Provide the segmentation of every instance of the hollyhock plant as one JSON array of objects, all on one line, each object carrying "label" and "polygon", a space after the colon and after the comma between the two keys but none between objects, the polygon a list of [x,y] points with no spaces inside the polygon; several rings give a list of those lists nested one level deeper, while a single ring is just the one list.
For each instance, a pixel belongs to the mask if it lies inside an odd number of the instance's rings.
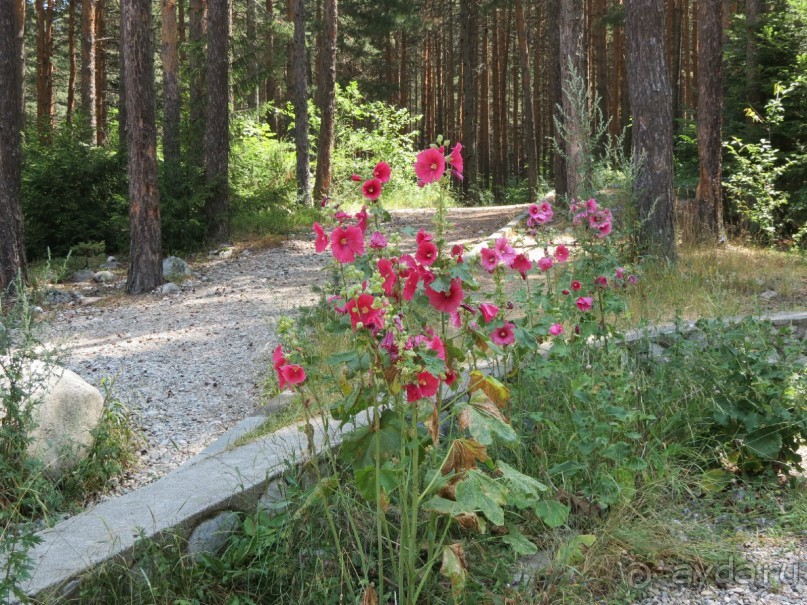
[{"label": "hollyhock plant", "polygon": [[579,291],[582,287],[582,283],[577,280],[575,280],[571,282],[571,289],[575,291]]},{"label": "hollyhock plant", "polygon": [[357,222],[357,226],[360,228],[363,235],[366,233],[368,221],[368,217],[367,208],[363,205],[361,209],[355,216]]},{"label": "hollyhock plant", "polygon": [[495,329],[491,334],[490,338],[492,342],[500,346],[507,346],[513,344],[515,341],[515,325],[511,322],[506,322],[505,324]]},{"label": "hollyhock plant", "polygon": [[554,264],[553,257],[549,256],[544,256],[536,262],[538,266],[541,271],[545,272],[552,268]]},{"label": "hollyhock plant", "polygon": [[407,400],[410,404],[419,400],[419,399],[432,397],[436,394],[439,387],[440,380],[429,372],[424,371],[417,374],[417,382],[414,384],[407,385],[406,389],[407,393]]},{"label": "hollyhock plant", "polygon": [[554,213],[550,203],[548,201],[544,201],[539,204],[533,204],[529,206],[528,210],[530,217],[528,223],[532,226],[544,224],[552,220]]},{"label": "hollyhock plant", "polygon": [[562,334],[563,334],[564,330],[562,325],[558,323],[555,323],[551,325],[549,329],[549,333],[553,336],[558,336]]},{"label": "hollyhock plant", "polygon": [[282,389],[286,386],[286,381],[280,369],[288,363],[282,350],[282,345],[277,345],[273,352],[273,364],[278,378],[279,388]]},{"label": "hollyhock plant", "polygon": [[578,309],[582,312],[587,312],[591,310],[593,306],[593,298],[589,297],[579,297],[576,302]]},{"label": "hollyhock plant", "polygon": [[389,242],[385,236],[379,231],[375,231],[371,236],[369,244],[370,248],[377,250],[383,249],[387,247]]},{"label": "hollyhock plant", "polygon": [[381,194],[383,186],[381,181],[376,178],[365,180],[362,186],[363,195],[370,201],[377,201]]},{"label": "hollyhock plant", "polygon": [[457,178],[463,181],[463,174],[464,164],[461,152],[462,150],[462,144],[458,142],[453,149],[451,153],[447,158],[452,167],[452,174]]},{"label": "hollyhock plant", "polygon": [[351,226],[347,227],[338,227],[333,230],[330,238],[333,255],[335,259],[341,263],[350,263],[354,262],[357,255],[361,256],[365,253],[363,231],[357,226]]},{"label": "hollyhock plant", "polygon": [[415,173],[420,183],[427,184],[439,181],[445,172],[446,162],[444,155],[439,149],[433,148],[429,148],[417,154],[414,166]]},{"label": "hollyhock plant", "polygon": [[463,263],[463,254],[465,250],[464,245],[460,244],[454,244],[451,249],[451,256],[456,259],[458,264]]},{"label": "hollyhock plant", "polygon": [[286,384],[293,386],[303,383],[306,379],[306,374],[304,370],[300,365],[294,364],[288,364],[280,367],[280,372]]},{"label": "hollyhock plant", "polygon": [[479,309],[482,315],[485,324],[486,324],[495,319],[499,311],[499,307],[495,305],[488,303],[482,303],[479,305]]},{"label": "hollyhock plant", "polygon": [[556,248],[554,254],[555,260],[560,263],[565,263],[569,258],[570,253],[568,248],[563,244],[559,244]]},{"label": "hollyhock plant", "polygon": [[607,288],[608,284],[608,279],[604,276],[599,276],[595,277],[594,282],[596,288],[603,289]]},{"label": "hollyhock plant", "polygon": [[390,180],[391,176],[391,168],[388,163],[382,161],[377,163],[373,171],[373,177],[379,180],[382,184],[386,184]]},{"label": "hollyhock plant", "polygon": [[433,307],[439,311],[446,313],[456,312],[463,300],[465,295],[462,286],[462,282],[460,278],[455,278],[450,281],[449,289],[444,292],[435,291],[427,284],[425,291],[428,298]]},{"label": "hollyhock plant", "polygon": [[498,253],[495,249],[487,248],[482,248],[480,255],[480,261],[484,269],[490,273],[493,273],[500,261],[500,257]]},{"label": "hollyhock plant", "polygon": [[329,240],[322,227],[319,223],[315,222],[312,227],[313,232],[316,234],[315,246],[315,250],[318,254],[323,252],[327,249]]},{"label": "hollyhock plant", "polygon": [[527,276],[527,272],[532,269],[532,263],[529,259],[524,253],[521,253],[516,256],[511,265],[512,269],[520,273],[521,277],[526,280]]},{"label": "hollyhock plant", "polygon": [[382,328],[384,323],[383,314],[383,309],[374,308],[375,298],[370,294],[365,294],[358,295],[358,298],[349,300],[345,307],[350,317],[352,326],[355,332],[358,328],[360,322],[364,327],[372,330]]},{"label": "hollyhock plant", "polygon": [[512,266],[512,263],[516,256],[515,250],[509,242],[506,237],[500,237],[494,243],[494,248],[499,255],[503,263],[509,267]]},{"label": "hollyhock plant", "polygon": [[433,241],[434,237],[433,235],[427,232],[421,228],[416,235],[416,244],[420,245],[422,243],[426,241]]},{"label": "hollyhock plant", "polygon": [[354,174],[351,175],[351,180],[355,182],[360,182],[362,181],[362,177],[359,175],[354,173]]},{"label": "hollyhock plant", "polygon": [[384,279],[382,286],[384,292],[386,296],[392,296],[395,283],[397,279],[397,276],[393,268],[393,262],[391,259],[383,258],[378,260],[377,265],[380,274]]},{"label": "hollyhock plant", "polygon": [[416,260],[425,266],[430,266],[438,259],[438,249],[436,245],[433,241],[427,240],[419,244],[415,256]]}]

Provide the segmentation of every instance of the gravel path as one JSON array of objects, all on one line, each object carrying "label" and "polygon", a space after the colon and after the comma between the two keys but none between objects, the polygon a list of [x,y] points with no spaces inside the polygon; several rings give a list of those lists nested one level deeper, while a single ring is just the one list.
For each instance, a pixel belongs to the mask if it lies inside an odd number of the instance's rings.
[{"label": "gravel path", "polygon": [[[317,300],[310,286],[324,282],[329,255],[315,255],[311,237],[306,235],[285,241],[280,247],[258,250],[244,249],[228,259],[190,263],[196,275],[181,284],[181,292],[171,295],[119,296],[113,284],[100,293],[97,286],[87,286],[83,292],[75,284],[70,287],[87,297],[84,304],[60,307],[51,314],[49,340],[64,345],[66,366],[99,387],[103,379],[114,378],[114,394],[129,407],[147,440],[140,454],[142,463],[112,488],[112,494],[120,494],[157,479],[197,453],[259,406],[262,387],[276,341],[275,320]],[[448,219],[457,226],[450,231],[452,241],[476,243],[525,209],[524,205],[504,207],[449,210]],[[432,210],[394,211],[392,229],[430,227]]]}]

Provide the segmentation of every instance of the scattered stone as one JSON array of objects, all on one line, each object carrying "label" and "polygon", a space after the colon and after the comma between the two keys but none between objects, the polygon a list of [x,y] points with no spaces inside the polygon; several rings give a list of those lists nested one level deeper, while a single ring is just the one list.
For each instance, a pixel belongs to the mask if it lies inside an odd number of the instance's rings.
[{"label": "scattered stone", "polygon": [[169,256],[163,260],[163,275],[165,279],[173,280],[178,278],[182,278],[191,276],[192,272],[188,264],[180,258],[175,256]]},{"label": "scattered stone", "polygon": [[65,304],[73,302],[73,296],[67,291],[56,289],[47,289],[44,294],[44,302],[49,305]]},{"label": "scattered stone", "polygon": [[230,511],[224,511],[197,526],[188,540],[188,553],[197,561],[201,560],[203,554],[220,554],[227,545],[229,537],[237,530],[239,523],[239,518],[236,512]]},{"label": "scattered stone", "polygon": [[108,256],[107,261],[107,263],[111,263],[116,262],[116,257],[114,256]]},{"label": "scattered stone", "polygon": [[767,290],[759,295],[759,297],[765,300],[771,300],[778,297],[779,296],[777,292],[772,290]]},{"label": "scattered stone", "polygon": [[106,270],[114,270],[120,268],[120,267],[119,263],[112,261],[114,262],[110,262],[102,263],[100,266],[101,269]]},{"label": "scattered stone", "polygon": [[87,269],[83,269],[73,273],[71,277],[71,282],[77,283],[92,282],[96,273],[91,270]]},{"label": "scattered stone", "polygon": [[108,270],[103,270],[95,273],[93,278],[95,282],[100,283],[110,283],[116,280],[115,274]]},{"label": "scattered stone", "polygon": [[164,295],[177,294],[181,292],[181,288],[177,285],[171,282],[169,282],[162,285],[161,289],[161,293]]}]

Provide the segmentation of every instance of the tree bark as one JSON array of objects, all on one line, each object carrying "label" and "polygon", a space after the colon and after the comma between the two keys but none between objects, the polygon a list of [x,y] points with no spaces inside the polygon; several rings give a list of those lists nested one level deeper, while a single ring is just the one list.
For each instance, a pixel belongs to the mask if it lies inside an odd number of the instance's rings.
[{"label": "tree bark", "polygon": [[535,202],[537,197],[537,158],[531,84],[529,59],[530,55],[527,39],[526,25],[523,4],[522,0],[515,0],[518,44],[521,66],[522,91],[523,97],[522,111],[524,118],[524,145],[526,149],[529,201],[531,203]]},{"label": "tree bark", "polygon": [[26,263],[21,205],[21,136],[22,126],[20,68],[21,57],[18,40],[19,25],[15,8],[16,0],[0,0],[0,80],[3,84],[0,88],[0,295],[12,287],[18,275],[26,280]]},{"label": "tree bark", "polygon": [[75,13],[77,0],[69,0],[68,7],[68,29],[67,33],[68,41],[68,84],[66,114],[66,121],[68,125],[72,125],[73,116],[75,111],[75,90],[76,70],[75,43]]},{"label": "tree bark", "polygon": [[188,160],[190,165],[201,168],[205,165],[205,120],[206,116],[205,45],[207,30],[207,0],[189,0],[189,69],[190,75],[189,100]]},{"label": "tree bark", "polygon": [[677,132],[677,121],[679,117],[679,103],[681,71],[681,44],[682,22],[682,8],[681,4],[682,0],[673,0],[672,13],[671,38],[668,42],[670,49],[670,75],[672,108],[673,132]]},{"label": "tree bark", "polygon": [[25,96],[26,92],[25,85],[25,46],[24,39],[25,35],[26,13],[26,0],[13,0],[10,10],[14,16],[14,36],[16,40],[15,51],[18,56],[17,65],[18,74],[17,79],[20,90],[19,99],[21,120],[24,129],[25,123]]},{"label": "tree bark", "polygon": [[108,137],[107,126],[106,91],[107,75],[106,77],[105,24],[105,0],[96,0],[95,37],[95,96],[96,144],[100,146],[106,143]]},{"label": "tree bark", "polygon": [[163,79],[163,154],[166,177],[170,179],[176,175],[180,162],[180,103],[177,13],[176,0],[162,0],[162,42],[161,46]]},{"label": "tree bark", "polygon": [[205,173],[210,193],[205,203],[206,225],[206,236],[209,243],[220,244],[229,241],[229,190],[228,183],[229,125],[229,12],[227,0],[209,0],[208,19],[208,50],[206,76],[208,94],[205,145]]},{"label": "tree bark", "polygon": [[460,0],[460,48],[462,64],[463,81],[462,122],[462,137],[464,164],[464,179],[462,183],[463,194],[469,202],[474,200],[477,183],[477,159],[476,126],[474,115],[475,85],[474,42],[477,14],[476,0]]},{"label": "tree bark", "polygon": [[491,173],[490,158],[490,109],[489,105],[490,87],[489,42],[489,20],[485,14],[482,26],[482,32],[480,70],[480,92],[479,97],[480,101],[479,116],[479,169],[482,175],[482,181],[484,188],[489,186]]},{"label": "tree bark", "polygon": [[747,28],[746,47],[746,94],[749,105],[750,104],[758,110],[762,98],[759,81],[759,69],[758,46],[757,38],[759,34],[760,21],[760,17],[762,6],[762,0],[746,0],[746,24]]},{"label": "tree bark", "polygon": [[584,149],[586,132],[582,102],[574,90],[575,82],[582,82],[582,90],[586,90],[586,56],[584,46],[584,19],[583,0],[560,0],[560,58],[562,102],[564,117],[564,146],[566,165],[566,179],[567,195],[572,198],[576,198],[581,194],[584,187]]},{"label": "tree bark", "polygon": [[134,294],[149,292],[162,283],[162,260],[159,194],[157,179],[155,99],[151,23],[151,0],[122,0],[122,32],[125,61],[129,190],[131,230],[130,260],[126,286],[127,292]]},{"label": "tree bark", "polygon": [[53,64],[52,60],[53,50],[53,0],[48,0],[46,7],[45,0],[36,0],[35,6],[36,16],[37,82],[37,129],[40,141],[46,144],[50,142],[50,134],[54,125]]},{"label": "tree bark", "polygon": [[564,118],[562,108],[563,99],[560,84],[562,76],[561,66],[562,62],[562,56],[560,44],[560,0],[547,0],[547,33],[548,79],[550,84],[548,93],[552,119],[550,129],[554,143],[552,155],[552,168],[555,191],[557,198],[568,195],[568,191],[565,158],[563,153],[564,143],[560,131],[564,123]]},{"label": "tree bark", "polygon": [[330,189],[332,174],[332,155],[334,143],[336,66],[337,42],[338,0],[324,0],[323,46],[320,64],[321,72],[318,79],[321,90],[320,98],[321,102],[321,123],[317,146],[317,162],[314,192],[314,199],[318,200],[327,195]]},{"label": "tree bark", "polygon": [[296,168],[297,196],[298,202],[304,205],[311,205],[311,191],[309,165],[308,122],[308,86],[306,70],[305,8],[304,0],[290,0],[290,8],[294,29],[291,47],[291,67],[290,80],[295,123],[294,133],[296,153]]},{"label": "tree bark", "polygon": [[632,190],[637,204],[637,217],[640,223],[638,242],[641,252],[676,262],[676,241],[674,220],[673,173],[673,144],[670,88],[665,58],[664,33],[664,9],[662,0],[626,0],[627,67],[630,104],[633,117],[633,161],[636,174]]},{"label": "tree bark", "polygon": [[[268,102],[273,102],[277,100],[277,82],[275,74],[275,34],[274,11],[273,0],[266,0],[266,9],[268,24],[266,39],[266,47],[267,51],[266,60],[265,100]],[[275,110],[270,110],[267,119],[272,131],[276,133],[278,129],[278,123]]]},{"label": "tree bark", "polygon": [[608,58],[607,51],[606,28],[603,22],[606,14],[606,0],[593,0],[592,5],[591,28],[591,36],[593,43],[593,50],[594,66],[593,73],[595,82],[593,88],[599,103],[598,107],[604,119],[606,118],[608,109],[606,101],[608,95],[607,88],[607,62]]},{"label": "tree bark", "polygon": [[96,49],[95,34],[96,0],[82,0],[82,29],[81,74],[81,103],[82,117],[86,130],[87,142],[96,142],[96,93],[95,70],[95,53]]},{"label": "tree bark", "polygon": [[723,219],[722,192],[722,104],[723,100],[722,87],[722,21],[723,0],[699,0],[698,5],[698,38],[699,62],[697,123],[700,176],[696,192],[696,202],[700,223],[710,239],[718,241],[725,238]]},{"label": "tree bark", "polygon": [[248,49],[247,66],[248,93],[247,96],[247,107],[253,110],[257,109],[260,103],[260,89],[258,75],[258,54],[257,31],[257,0],[246,0],[247,4],[246,11],[246,22]]}]

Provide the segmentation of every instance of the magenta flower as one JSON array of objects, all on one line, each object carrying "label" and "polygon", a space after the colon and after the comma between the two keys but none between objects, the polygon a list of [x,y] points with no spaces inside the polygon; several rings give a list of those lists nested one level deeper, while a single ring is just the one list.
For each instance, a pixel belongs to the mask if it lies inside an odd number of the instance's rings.
[{"label": "magenta flower", "polygon": [[456,259],[457,263],[463,263],[463,254],[465,249],[463,244],[454,244],[451,249],[451,256]]},{"label": "magenta flower", "polygon": [[608,222],[601,223],[596,227],[596,231],[595,235],[600,238],[604,238],[610,234],[612,230],[612,224],[609,220]]},{"label": "magenta flower", "polygon": [[378,250],[386,248],[388,245],[388,241],[382,233],[376,230],[371,236],[369,244],[370,248]]},{"label": "magenta flower", "polygon": [[415,255],[416,260],[425,266],[430,266],[438,259],[438,249],[436,245],[433,241],[427,240],[422,242],[418,245],[416,254]]},{"label": "magenta flower", "polygon": [[390,165],[383,161],[378,163],[373,170],[373,176],[377,179],[383,184],[387,183],[390,179],[391,175],[391,170]]},{"label": "magenta flower", "polygon": [[455,278],[450,281],[449,289],[444,292],[440,292],[432,289],[429,284],[426,286],[425,291],[428,298],[433,307],[439,311],[450,314],[457,311],[465,296],[460,278]]},{"label": "magenta flower", "polygon": [[554,336],[558,336],[562,334],[564,331],[562,324],[556,323],[551,325],[549,329],[549,333]]},{"label": "magenta flower", "polygon": [[538,260],[537,264],[540,270],[544,272],[549,270],[554,264],[553,257],[549,256],[545,256]]},{"label": "magenta flower", "polygon": [[531,226],[544,224],[552,220],[554,214],[551,205],[548,201],[544,201],[539,204],[533,204],[529,206],[528,210],[530,217]]},{"label": "magenta flower", "polygon": [[433,241],[434,236],[421,228],[416,235],[416,244],[420,245],[422,243],[426,241]]},{"label": "magenta flower", "polygon": [[516,256],[511,265],[512,269],[519,272],[523,280],[527,278],[527,273],[532,267],[532,263],[528,257],[525,254],[521,253]]},{"label": "magenta flower", "polygon": [[435,395],[439,386],[439,379],[430,373],[425,371],[418,374],[416,384],[411,384],[406,386],[407,396],[407,402],[412,403],[424,398],[431,397]]},{"label": "magenta flower", "polygon": [[287,360],[283,354],[281,345],[277,345],[273,353],[273,365],[278,378],[279,388],[281,389],[285,388],[286,381],[280,369],[287,364]]},{"label": "magenta flower", "polygon": [[455,311],[450,314],[450,321],[452,326],[456,328],[462,328],[462,319],[460,315],[459,311]]},{"label": "magenta flower", "polygon": [[594,198],[590,198],[585,204],[586,208],[589,212],[595,212],[599,209],[596,201]]},{"label": "magenta flower", "polygon": [[512,263],[516,256],[515,250],[505,237],[501,237],[496,240],[494,244],[494,248],[498,253],[503,263],[509,267],[512,266]]},{"label": "magenta flower", "polygon": [[358,226],[350,226],[348,227],[338,227],[333,230],[330,237],[333,256],[338,261],[342,263],[350,263],[355,261],[356,255],[360,256],[364,254],[364,239],[362,231]]},{"label": "magenta flower", "polygon": [[633,285],[635,286],[638,282],[639,278],[635,275],[632,274],[628,276],[627,280],[628,284]]},{"label": "magenta flower", "polygon": [[378,260],[377,265],[380,274],[384,279],[382,286],[384,293],[388,296],[392,296],[394,287],[397,277],[393,268],[393,262],[389,259],[383,258]]},{"label": "magenta flower", "polygon": [[362,206],[361,210],[354,216],[357,220],[357,225],[361,230],[363,236],[366,232],[368,221],[368,215],[367,211],[366,206]]},{"label": "magenta flower", "polygon": [[482,303],[479,305],[479,309],[482,315],[485,324],[486,324],[493,320],[497,315],[499,311],[499,307],[495,305],[488,303]]},{"label": "magenta flower", "polygon": [[615,270],[615,278],[619,280],[625,279],[624,278],[624,274],[625,270],[624,267],[620,267]]},{"label": "magenta flower", "polygon": [[462,144],[458,142],[453,149],[451,153],[447,158],[448,162],[452,165],[452,172],[458,179],[462,180],[463,176],[464,162],[461,154],[462,148]]},{"label": "magenta flower", "polygon": [[593,306],[593,298],[589,297],[579,297],[576,302],[578,309],[582,312],[586,312],[591,310]]},{"label": "magenta flower", "polygon": [[607,288],[608,284],[608,279],[604,276],[597,276],[594,280],[594,286],[600,289],[604,289]]},{"label": "magenta flower", "polygon": [[500,257],[498,253],[495,249],[487,248],[482,248],[480,256],[480,261],[484,269],[486,269],[489,273],[493,273],[500,261]]},{"label": "magenta flower", "polygon": [[286,384],[293,386],[300,384],[306,380],[306,374],[304,370],[300,365],[292,364],[288,364],[280,367],[280,372]]},{"label": "magenta flower", "polygon": [[577,280],[575,280],[571,282],[571,286],[572,290],[577,291],[581,290],[582,284]]},{"label": "magenta flower", "polygon": [[378,329],[382,328],[384,323],[383,316],[383,310],[374,308],[375,299],[371,294],[360,294],[357,299],[352,299],[347,303],[345,307],[350,317],[352,326],[355,332],[358,328],[358,323],[361,322],[364,328],[371,329]]},{"label": "magenta flower", "polygon": [[563,244],[559,244],[556,248],[554,254],[555,259],[560,263],[564,263],[568,260],[570,253],[567,247]]},{"label": "magenta flower", "polygon": [[351,180],[355,182],[360,182],[362,179],[363,178],[359,175],[354,173],[354,174],[351,175]]},{"label": "magenta flower", "polygon": [[327,248],[328,244],[328,238],[325,233],[321,225],[317,222],[315,222],[312,227],[313,232],[316,234],[315,247],[316,253],[320,253],[324,252]]},{"label": "magenta flower", "polygon": [[439,181],[445,171],[446,161],[442,153],[437,148],[429,148],[417,154],[414,166],[415,173],[421,183],[426,184]]},{"label": "magenta flower", "polygon": [[363,194],[368,200],[375,201],[380,197],[383,185],[380,179],[374,178],[365,181],[362,187]]},{"label": "magenta flower", "polygon": [[511,322],[507,322],[502,326],[497,328],[492,332],[490,337],[492,342],[500,346],[505,346],[513,344],[515,341],[515,335],[514,331],[515,325]]}]

